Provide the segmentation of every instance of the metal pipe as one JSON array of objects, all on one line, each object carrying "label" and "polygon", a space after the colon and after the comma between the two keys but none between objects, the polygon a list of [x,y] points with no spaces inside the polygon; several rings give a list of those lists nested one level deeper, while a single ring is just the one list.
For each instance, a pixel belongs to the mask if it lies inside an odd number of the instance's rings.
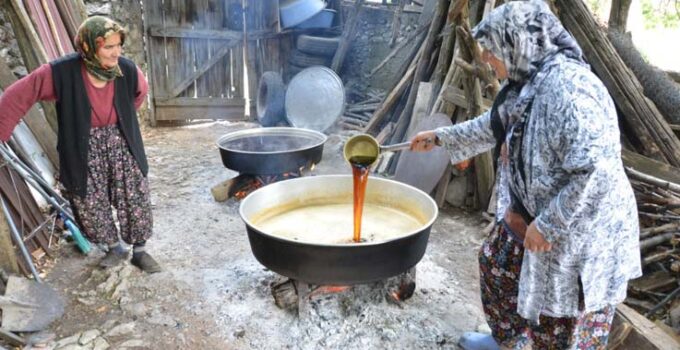
[{"label": "metal pipe", "polygon": [[8,163],[18,172],[20,176],[45,198],[49,203],[65,216],[75,222],[75,219],[72,213],[63,206],[69,204],[55,192],[56,197],[61,199],[64,202],[59,204],[55,198],[46,192],[45,187],[51,190],[51,187],[45,183],[43,183],[44,187],[37,181],[44,181],[39,175],[34,173],[31,169],[27,169],[26,165],[20,162],[7,150],[5,145],[0,145],[0,152]]},{"label": "metal pipe", "polygon": [[19,247],[36,281],[42,283],[31,257],[26,248],[22,238],[18,231],[12,218],[10,214],[4,199],[0,195],[0,203],[2,207],[2,210],[6,218],[12,234],[14,239]]},{"label": "metal pipe", "polygon": [[26,173],[28,173],[37,182],[46,188],[52,196],[58,199],[63,203],[67,203],[67,201],[63,198],[55,191],[52,188],[42,177],[42,176],[30,167],[22,162],[18,156],[14,154],[12,150],[4,144],[0,144],[0,152],[8,162],[12,165],[14,169],[21,173],[21,171],[17,168],[19,167]]}]

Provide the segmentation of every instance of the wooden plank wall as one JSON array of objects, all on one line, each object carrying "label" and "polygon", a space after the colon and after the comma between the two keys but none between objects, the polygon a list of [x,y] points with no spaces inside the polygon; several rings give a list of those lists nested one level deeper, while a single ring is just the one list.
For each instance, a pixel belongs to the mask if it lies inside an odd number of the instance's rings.
[{"label": "wooden plank wall", "polygon": [[[245,104],[243,86],[243,51],[241,42],[242,34],[227,27],[227,9],[234,3],[240,4],[241,0],[196,0],[188,2],[183,0],[165,0],[161,2],[150,0],[145,0],[146,21],[148,44],[148,56],[152,86],[154,93],[154,122],[165,120],[210,119],[244,120]],[[203,73],[186,84],[190,78],[199,73]]]}]

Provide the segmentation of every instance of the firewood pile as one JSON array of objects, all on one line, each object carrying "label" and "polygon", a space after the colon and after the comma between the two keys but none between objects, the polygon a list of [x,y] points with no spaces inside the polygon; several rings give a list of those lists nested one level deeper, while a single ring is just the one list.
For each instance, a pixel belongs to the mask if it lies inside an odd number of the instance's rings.
[{"label": "firewood pile", "polygon": [[629,287],[629,297],[625,300],[628,305],[643,313],[647,317],[654,320],[662,320],[675,329],[680,329],[680,185],[644,173],[628,167],[626,171],[636,194],[641,229],[640,234],[640,246],[644,276],[632,282]]},{"label": "firewood pile", "polygon": [[384,92],[374,90],[370,90],[365,95],[356,97],[357,102],[347,104],[344,113],[340,118],[340,122],[344,129],[362,131],[370,120],[371,116],[379,106],[381,101],[385,96]]}]

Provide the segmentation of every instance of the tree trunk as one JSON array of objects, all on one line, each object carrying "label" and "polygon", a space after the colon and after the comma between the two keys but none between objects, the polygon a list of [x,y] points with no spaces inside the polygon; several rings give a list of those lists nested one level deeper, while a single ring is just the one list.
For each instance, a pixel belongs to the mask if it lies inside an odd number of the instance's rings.
[{"label": "tree trunk", "polygon": [[648,157],[668,163],[674,166],[680,166],[680,142],[654,104],[644,96],[639,82],[630,69],[625,65],[605,34],[595,21],[592,15],[582,0],[562,0],[554,3],[558,8],[560,18],[566,29],[570,31],[581,46],[588,61],[609,91],[618,107],[629,132],[628,136],[638,151]]},{"label": "tree trunk", "polygon": [[610,9],[609,26],[609,30],[615,30],[621,33],[625,33],[626,31],[627,21],[628,15],[632,0],[612,0],[611,11]]}]

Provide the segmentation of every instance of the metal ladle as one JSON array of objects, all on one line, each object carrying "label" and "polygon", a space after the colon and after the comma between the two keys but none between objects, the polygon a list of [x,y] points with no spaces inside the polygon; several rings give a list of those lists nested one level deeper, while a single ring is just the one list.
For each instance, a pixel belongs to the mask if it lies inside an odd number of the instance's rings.
[{"label": "metal ladle", "polygon": [[[348,139],[344,146],[343,150],[344,158],[351,163],[357,159],[361,159],[360,163],[367,166],[373,164],[377,159],[380,153],[385,152],[398,151],[405,150],[410,148],[411,142],[406,142],[390,145],[380,145],[375,138],[367,134],[359,134]],[[435,142],[432,140],[427,140],[428,143]]]}]

